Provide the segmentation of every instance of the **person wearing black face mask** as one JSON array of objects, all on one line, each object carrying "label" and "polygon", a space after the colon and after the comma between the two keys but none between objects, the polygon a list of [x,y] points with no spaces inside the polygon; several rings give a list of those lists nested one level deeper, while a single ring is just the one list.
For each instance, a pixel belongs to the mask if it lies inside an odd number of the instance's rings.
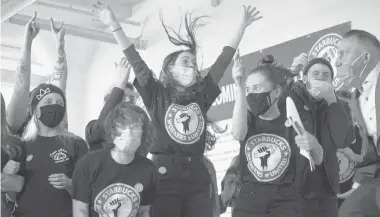
[{"label": "person wearing black face mask", "polygon": [[72,216],[71,185],[71,178],[76,163],[88,150],[86,142],[77,136],[67,131],[64,127],[64,119],[66,111],[66,102],[64,94],[61,89],[51,84],[42,83],[33,90],[30,96],[29,109],[32,116],[23,134],[23,138],[26,144],[26,155],[25,168],[20,169],[23,173],[25,180],[24,189],[17,198],[17,207],[14,214],[17,217],[32,216],[51,217],[49,216],[64,217]]},{"label": "person wearing black face mask", "polygon": [[[304,168],[308,169],[309,163],[300,153],[300,149],[304,149],[310,152],[312,158],[317,165],[322,164],[323,150],[314,135],[313,117],[303,109],[304,104],[299,95],[297,88],[289,78],[293,76],[290,71],[276,65],[271,61],[261,65],[246,75],[238,55],[234,57],[234,65],[232,71],[234,80],[237,85],[238,91],[232,118],[232,134],[235,139],[240,141],[241,187],[232,216],[237,217],[247,217],[256,216],[265,217],[269,216],[296,217],[300,216],[298,200],[298,192],[302,183],[297,175],[300,171],[303,172]],[[291,97],[296,105],[305,129],[302,135],[297,135],[286,119],[285,100],[287,96]]]}]

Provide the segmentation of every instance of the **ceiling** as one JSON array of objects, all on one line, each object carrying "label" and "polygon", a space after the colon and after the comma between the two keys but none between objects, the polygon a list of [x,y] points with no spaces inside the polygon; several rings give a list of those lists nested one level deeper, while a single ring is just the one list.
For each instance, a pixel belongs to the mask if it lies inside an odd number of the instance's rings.
[{"label": "ceiling", "polygon": [[[1,83],[14,83],[14,73],[23,43],[24,27],[34,14],[35,10],[37,13],[37,23],[42,30],[37,38],[33,41],[32,58],[32,81],[41,82],[40,80],[46,78],[46,67],[48,67],[44,60],[50,53],[47,49],[51,45],[52,38],[49,34],[50,28],[50,23],[49,18],[53,17],[56,23],[63,21],[66,29],[66,35],[72,36],[76,36],[74,43],[81,45],[81,49],[75,49],[75,55],[80,57],[88,55],[90,49],[95,49],[93,45],[100,42],[116,43],[111,35],[106,28],[96,17],[91,14],[91,7],[95,0],[34,0],[1,0]],[[129,28],[128,35],[134,42],[138,42],[145,22],[145,18],[130,20],[134,12],[143,9],[137,6],[142,3],[155,0],[103,0],[103,2],[109,4],[123,26]]]}]

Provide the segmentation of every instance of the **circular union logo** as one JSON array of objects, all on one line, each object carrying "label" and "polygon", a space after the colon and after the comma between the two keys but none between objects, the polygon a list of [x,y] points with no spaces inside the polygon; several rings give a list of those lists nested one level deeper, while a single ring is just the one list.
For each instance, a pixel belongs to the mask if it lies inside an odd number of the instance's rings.
[{"label": "circular union logo", "polygon": [[355,162],[351,161],[344,153],[338,152],[337,153],[339,169],[339,182],[342,183],[343,183],[349,180],[355,173]]},{"label": "circular union logo", "polygon": [[168,109],[165,116],[165,124],[166,130],[171,138],[175,141],[181,144],[192,144],[199,140],[201,136],[204,131],[205,126],[205,122],[203,117],[202,112],[198,104],[192,102],[190,105],[184,106],[176,104],[172,104]]},{"label": "circular union logo", "polygon": [[291,150],[287,140],[279,136],[271,134],[266,134],[262,133],[251,137],[247,140],[245,148],[245,152],[247,159],[248,163],[248,167],[250,171],[258,181],[263,182],[269,182],[278,179],[284,172],[288,167],[291,154]]},{"label": "circular union logo", "polygon": [[140,202],[140,196],[138,192],[132,187],[126,184],[122,183],[116,183],[108,186],[98,193],[94,201],[95,202],[94,206],[94,210],[98,213],[100,217],[111,217],[120,216],[131,217],[135,217],[138,211]]},{"label": "circular union logo", "polygon": [[337,69],[336,71],[335,63],[337,59],[338,55],[337,54],[337,49],[342,38],[340,35],[334,33],[330,33],[325,35],[318,40],[312,47],[309,53],[309,59],[317,58],[317,57],[326,59],[330,62],[333,68],[334,77],[335,77]]}]

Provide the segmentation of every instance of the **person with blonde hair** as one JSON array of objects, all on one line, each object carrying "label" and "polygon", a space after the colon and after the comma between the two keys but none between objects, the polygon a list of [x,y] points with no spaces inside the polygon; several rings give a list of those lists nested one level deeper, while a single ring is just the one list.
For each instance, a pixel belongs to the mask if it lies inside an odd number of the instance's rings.
[{"label": "person with blonde hair", "polygon": [[64,94],[61,89],[51,84],[42,83],[31,92],[29,104],[30,118],[22,137],[26,144],[26,157],[25,168],[22,168],[22,174],[25,178],[25,184],[23,190],[17,198],[17,206],[15,212],[15,217],[31,216],[52,217],[67,217],[72,215],[72,204],[71,200],[72,184],[71,178],[76,163],[88,150],[87,144],[84,140],[68,131],[64,126],[64,119],[66,111],[66,100]]}]

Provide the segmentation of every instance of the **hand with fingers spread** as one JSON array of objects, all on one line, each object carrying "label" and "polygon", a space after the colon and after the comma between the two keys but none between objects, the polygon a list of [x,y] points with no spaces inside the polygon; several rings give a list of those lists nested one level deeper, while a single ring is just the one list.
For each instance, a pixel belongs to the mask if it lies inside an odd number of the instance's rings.
[{"label": "hand with fingers spread", "polygon": [[54,23],[54,22],[53,18],[50,18],[51,24],[51,31],[54,37],[58,43],[64,43],[65,29],[63,27],[63,20],[60,24],[60,27],[57,28]]},{"label": "hand with fingers spread", "polygon": [[4,167],[2,171],[2,173],[10,175],[16,175],[20,168],[20,163],[12,160],[9,160]]},{"label": "hand with fingers spread", "polygon": [[59,174],[51,174],[48,178],[49,183],[55,188],[60,189],[66,189],[66,190],[70,189],[72,184],[72,180],[68,178],[65,174],[61,173]]},{"label": "hand with fingers spread", "polygon": [[98,16],[100,21],[109,27],[111,31],[114,31],[121,27],[114,13],[107,3],[105,4],[99,1],[97,1],[93,6],[92,13],[93,13],[97,16]]},{"label": "hand with fingers spread", "polygon": [[305,53],[301,53],[300,55],[294,58],[292,65],[290,68],[290,69],[293,73],[298,75],[299,73],[308,62],[308,55]]},{"label": "hand with fingers spread", "polygon": [[310,83],[310,85],[311,87],[309,91],[312,96],[318,99],[324,99],[328,104],[329,105],[338,101],[337,100],[335,93],[334,88],[332,84],[324,81],[315,80],[311,80]]},{"label": "hand with fingers spread", "polygon": [[256,7],[251,8],[250,4],[248,7],[244,5],[243,7],[242,16],[240,22],[241,27],[246,28],[255,21],[261,20],[262,16],[259,16],[260,11],[256,11]]},{"label": "hand with fingers spread", "polygon": [[39,32],[40,29],[36,23],[37,12],[35,12],[33,18],[27,23],[25,33],[25,39],[28,43],[32,43],[33,39],[36,37]]},{"label": "hand with fingers spread", "polygon": [[240,57],[239,51],[238,49],[234,56],[233,61],[232,73],[232,77],[235,83],[240,86],[245,86],[246,76],[246,72],[243,65],[242,61]]},{"label": "hand with fingers spread", "polygon": [[123,86],[125,86],[128,82],[130,76],[131,66],[125,57],[123,57],[117,65],[115,62],[115,67],[118,74],[119,75],[115,78],[118,79],[115,81],[119,83]]}]

